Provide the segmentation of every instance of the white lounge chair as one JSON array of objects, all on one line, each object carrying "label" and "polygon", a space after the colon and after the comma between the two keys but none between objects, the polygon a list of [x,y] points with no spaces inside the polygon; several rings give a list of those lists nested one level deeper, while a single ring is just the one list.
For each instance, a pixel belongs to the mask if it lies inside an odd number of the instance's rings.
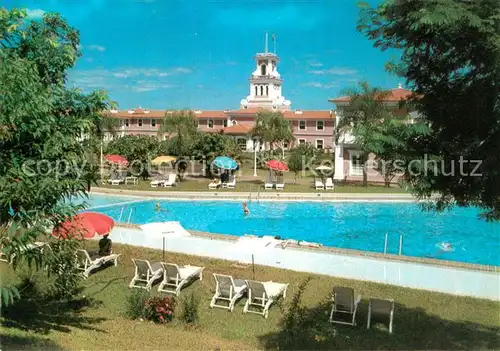
[{"label": "white lounge chair", "polygon": [[328,190],[334,190],[334,184],[332,178],[327,178],[325,184],[325,189]]},{"label": "white lounge chair", "polygon": [[[255,313],[264,316],[264,318],[268,318],[269,308],[280,296],[286,297],[286,291],[289,284],[276,283],[271,281],[267,282],[260,282],[248,280],[246,282],[248,286],[248,298],[243,310],[244,313]],[[258,307],[260,311],[253,311],[249,309],[252,306]]]},{"label": "white lounge chair", "polygon": [[225,182],[225,187],[230,189],[234,189],[236,185],[236,177],[234,176],[232,177],[231,177],[230,181],[226,183]]},{"label": "white lounge chair", "polygon": [[[238,299],[241,298],[247,289],[247,284],[245,280],[233,279],[232,276],[213,273],[216,283],[216,291],[211,301],[210,306],[212,308],[216,307],[226,309],[232,311],[234,310],[234,306]],[[228,302],[228,306],[223,305],[216,303],[219,301],[224,301]]]},{"label": "white lounge chair", "polygon": [[284,183],[276,183],[276,190],[283,190],[285,185]]},{"label": "white lounge chair", "polygon": [[109,179],[108,182],[112,185],[119,185],[123,183],[125,183],[125,178],[116,178],[112,179]]},{"label": "white lounge chair", "polygon": [[164,186],[164,183],[167,181],[164,179],[156,179],[150,182],[151,187],[157,187]]},{"label": "white lounge chair", "polygon": [[[28,244],[24,247],[22,247],[20,251],[22,252],[39,249],[43,250],[44,246],[48,244],[47,242],[35,242],[33,243]],[[13,253],[10,258],[10,262],[8,259],[8,255],[2,251],[0,251],[0,260],[1,262],[5,262],[11,264],[13,263],[16,256],[16,255],[17,254]]]},{"label": "white lounge chair", "polygon": [[[356,314],[358,305],[361,300],[361,296],[359,295],[355,298],[353,289],[346,287],[333,287],[333,304],[329,319],[330,323],[334,323],[343,324],[354,326],[356,325]],[[340,318],[339,319],[340,315],[347,316],[347,318],[352,317],[352,318],[347,320]]]},{"label": "white lounge chair", "polygon": [[129,285],[130,288],[136,287],[137,288],[142,288],[147,290],[151,289],[153,283],[162,276],[163,272],[163,268],[160,262],[150,264],[150,262],[146,260],[132,259],[134,263],[135,267],[135,274],[132,280]]},{"label": "white lounge chair", "polygon": [[268,182],[265,183],[265,186],[264,186],[266,190],[269,189],[273,189],[274,185],[274,183],[268,181]]},{"label": "white lounge chair", "polygon": [[128,176],[130,177],[125,177],[125,184],[129,184],[130,183],[134,185],[137,185],[138,183],[138,177],[132,176]]},{"label": "white lounge chair", "polygon": [[388,319],[388,323],[389,333],[392,333],[393,326],[394,306],[395,308],[394,300],[390,299],[383,299],[369,298],[369,305],[367,321],[367,329],[370,329],[372,316],[374,315],[378,317],[385,317]]},{"label": "white lounge chair", "polygon": [[213,182],[209,183],[208,187],[210,188],[208,189],[216,189],[222,185],[222,183],[220,180],[216,182]]},{"label": "white lounge chair", "polygon": [[325,185],[324,184],[321,180],[317,179],[315,181],[315,189],[317,190],[321,190],[325,189]]},{"label": "white lounge chair", "polygon": [[158,292],[163,292],[175,294],[178,297],[183,286],[189,282],[189,281],[198,277],[202,281],[202,274],[205,267],[200,267],[187,265],[180,267],[176,264],[165,263],[161,263],[163,270],[163,280],[160,284],[158,288]]},{"label": "white lounge chair", "polygon": [[79,249],[78,248],[77,253],[78,264],[77,268],[83,271],[84,278],[87,278],[92,271],[112,261],[116,267],[119,254],[112,254],[105,256],[99,256],[93,253],[91,255],[87,250]]},{"label": "white lounge chair", "polygon": [[171,187],[175,185],[176,185],[177,174],[173,173],[170,173],[167,180],[164,184],[164,187]]}]

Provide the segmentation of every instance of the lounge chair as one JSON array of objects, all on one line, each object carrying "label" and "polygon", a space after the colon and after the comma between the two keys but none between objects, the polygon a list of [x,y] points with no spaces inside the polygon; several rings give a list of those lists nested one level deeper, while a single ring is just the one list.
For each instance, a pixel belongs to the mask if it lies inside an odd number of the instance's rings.
[{"label": "lounge chair", "polygon": [[166,181],[165,179],[156,179],[150,182],[151,187],[157,187],[164,186],[164,185]]},{"label": "lounge chair", "polygon": [[164,183],[164,187],[171,187],[175,185],[176,185],[177,174],[173,173],[170,173],[167,180]]},{"label": "lounge chair", "polygon": [[325,189],[325,186],[322,180],[316,179],[315,182],[315,189],[317,190],[321,190]]},{"label": "lounge chair", "polygon": [[227,188],[234,189],[236,185],[236,177],[234,176],[232,176],[229,181],[229,182],[223,184],[223,187]]},{"label": "lounge chair", "polygon": [[125,183],[125,178],[116,178],[112,179],[109,179],[108,182],[112,185],[119,185],[123,183]]},{"label": "lounge chair", "polygon": [[367,321],[367,329],[369,329],[371,325],[371,320],[373,315],[384,317],[388,318],[388,323],[389,333],[392,333],[393,322],[394,310],[395,305],[394,300],[390,299],[383,299],[369,298],[369,305]]},{"label": "lounge chair", "polygon": [[125,177],[125,184],[133,183],[131,184],[136,185],[138,184],[138,177],[132,176],[128,176],[130,177]]},{"label": "lounge chair", "polygon": [[[246,291],[248,287],[245,280],[233,279],[232,276],[213,273],[216,283],[216,291],[211,301],[210,306],[212,308],[217,307],[234,311],[234,306],[238,299],[241,298]],[[216,303],[220,300],[228,302],[228,306],[218,304]]]},{"label": "lounge chair", "polygon": [[325,184],[325,189],[328,190],[334,190],[334,184],[332,178],[327,178]]},{"label": "lounge chair", "polygon": [[283,184],[285,183],[276,183],[276,190],[283,190],[285,185]]},{"label": "lounge chair", "polygon": [[199,277],[200,280],[202,280],[202,274],[205,267],[201,267],[193,266],[188,265],[180,267],[176,264],[164,263],[162,261],[161,265],[163,269],[163,279],[158,288],[158,292],[174,293],[178,297],[183,286],[191,280]]},{"label": "lounge chair", "polygon": [[[36,242],[28,244],[20,249],[21,252],[23,252],[40,249],[38,250],[43,250],[44,246],[48,244],[47,242]],[[9,262],[8,256],[5,252],[1,251],[0,252],[0,260],[1,262],[5,262],[11,264],[13,263],[16,256],[15,252],[10,256],[10,260]]]},{"label": "lounge chair", "polygon": [[[329,319],[330,323],[335,323],[356,326],[356,321],[355,319],[358,305],[361,300],[361,296],[359,294],[355,300],[354,291],[352,288],[344,287],[333,287],[333,304]],[[350,317],[347,321],[345,319],[339,318],[341,315],[345,316]]]},{"label": "lounge chair", "polygon": [[[136,287],[137,288],[142,288],[147,290],[151,289],[153,283],[162,276],[163,270],[162,266],[160,262],[150,264],[150,262],[146,260],[132,259],[134,263],[135,267],[135,274],[132,280],[129,285],[130,288]],[[145,285],[140,284],[145,282]]]},{"label": "lounge chair", "polygon": [[274,183],[272,182],[268,182],[270,181],[266,182],[264,187],[266,188],[264,189],[273,189],[274,185]]},{"label": "lounge chair", "polygon": [[216,189],[222,185],[222,183],[220,180],[215,182],[213,181],[208,185],[209,189]]},{"label": "lounge chair", "polygon": [[84,278],[87,278],[92,271],[112,261],[116,267],[119,254],[112,254],[105,256],[100,256],[94,253],[90,254],[87,250],[79,249],[77,251],[78,264],[77,268],[83,271]]},{"label": "lounge chair", "polygon": [[[248,298],[243,310],[244,313],[254,313],[259,314],[264,316],[264,318],[268,318],[269,309],[273,302],[275,302],[281,296],[286,297],[286,291],[289,284],[276,283],[271,281],[267,282],[260,282],[248,280],[246,281],[248,288]],[[249,310],[250,306],[258,307],[261,311],[253,311]]]}]

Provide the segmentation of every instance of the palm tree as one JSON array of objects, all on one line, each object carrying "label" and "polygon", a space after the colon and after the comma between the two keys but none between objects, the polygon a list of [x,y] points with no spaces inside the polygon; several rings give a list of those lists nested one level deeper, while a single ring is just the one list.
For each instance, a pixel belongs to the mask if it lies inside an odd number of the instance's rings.
[{"label": "palm tree", "polygon": [[193,140],[198,132],[196,118],[194,114],[191,110],[171,110],[166,112],[162,123],[157,134],[162,135],[167,134],[169,138],[175,135],[175,140],[173,140],[173,148],[177,156],[181,156],[186,155]]},{"label": "palm tree", "polygon": [[274,145],[279,145],[282,150],[282,155],[284,159],[284,146],[285,142],[291,142],[295,139],[293,135],[289,121],[286,120],[281,112],[268,111],[264,110],[257,114],[255,125],[251,131],[252,136],[258,137],[263,141],[269,144],[270,148],[269,153],[271,157]]},{"label": "palm tree", "polygon": [[375,87],[371,87],[368,82],[359,82],[359,89],[352,89],[345,91],[344,95],[349,99],[349,105],[344,108],[344,115],[338,122],[336,135],[337,143],[340,137],[349,132],[354,138],[356,144],[360,147],[362,154],[361,160],[363,163],[363,186],[367,186],[368,182],[367,169],[367,162],[369,154],[378,147],[378,140],[381,136],[378,130],[378,126],[385,120],[394,118],[386,104],[384,104],[384,98],[390,93]]}]

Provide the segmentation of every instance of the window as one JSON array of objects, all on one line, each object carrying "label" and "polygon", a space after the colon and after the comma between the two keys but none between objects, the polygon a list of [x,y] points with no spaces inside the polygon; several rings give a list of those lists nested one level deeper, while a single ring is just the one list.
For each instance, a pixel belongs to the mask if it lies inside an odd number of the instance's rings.
[{"label": "window", "polygon": [[138,127],[142,127],[143,124],[143,120],[142,119],[138,119]]},{"label": "window", "polygon": [[298,140],[299,145],[303,145],[306,144],[306,140],[304,139],[298,139]]},{"label": "window", "polygon": [[196,121],[197,128],[201,127],[200,126],[200,122],[201,121],[197,120]]},{"label": "window", "polygon": [[223,121],[223,127],[227,127],[228,125],[228,121],[229,120],[225,119]]},{"label": "window", "polygon": [[350,175],[362,175],[363,173],[363,164],[362,160],[361,153],[360,151],[351,151],[353,150],[349,151],[350,155]]},{"label": "window", "polygon": [[258,94],[258,88],[259,87],[255,86],[255,96],[259,95]]},{"label": "window", "polygon": [[265,94],[263,92],[264,90],[264,89],[262,85],[260,87],[260,94],[261,96]]},{"label": "window", "polygon": [[316,139],[316,148],[319,149],[323,149],[323,139]]},{"label": "window", "polygon": [[246,139],[240,138],[236,140],[238,141],[237,142],[240,147],[242,151],[246,151]]},{"label": "window", "polygon": [[316,130],[324,130],[324,121],[316,121]]},{"label": "window", "polygon": [[129,127],[129,119],[125,119],[124,124],[126,127]]},{"label": "window", "polygon": [[151,127],[156,127],[157,123],[156,119],[151,119]]},{"label": "window", "polygon": [[299,123],[299,130],[304,130],[308,129],[306,127],[306,121],[304,120],[300,120]]},{"label": "window", "polygon": [[213,128],[214,122],[213,120],[209,119],[207,123],[208,128]]},{"label": "window", "polygon": [[266,85],[266,96],[270,95],[269,94],[269,87],[270,86]]},{"label": "window", "polygon": [[288,142],[284,142],[283,144],[283,148],[286,149],[288,149],[289,145]]},{"label": "window", "polygon": [[267,65],[263,64],[261,66],[261,75],[264,76],[266,75],[266,66]]}]

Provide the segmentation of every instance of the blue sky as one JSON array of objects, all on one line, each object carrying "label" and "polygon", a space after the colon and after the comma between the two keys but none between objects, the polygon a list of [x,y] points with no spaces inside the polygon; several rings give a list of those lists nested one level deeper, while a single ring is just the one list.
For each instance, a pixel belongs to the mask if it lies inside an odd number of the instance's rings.
[{"label": "blue sky", "polygon": [[283,95],[292,102],[292,108],[309,109],[330,109],[335,107],[327,101],[360,80],[369,80],[372,84],[385,88],[395,88],[402,80],[384,71],[384,63],[391,58],[391,54],[379,52],[362,34],[355,31],[358,13],[355,0],[230,0],[81,0],[6,0],[5,7],[28,7],[30,16],[35,18],[46,12],[59,12],[80,31],[83,56],[70,74],[69,84],[88,90],[103,88],[123,109],[139,106],[155,109],[174,108],[213,109],[234,109],[239,107],[240,100],[249,94],[249,76],[255,68],[253,57],[256,52],[263,52],[265,32],[275,33],[277,53],[281,60],[278,69],[283,79]]}]

